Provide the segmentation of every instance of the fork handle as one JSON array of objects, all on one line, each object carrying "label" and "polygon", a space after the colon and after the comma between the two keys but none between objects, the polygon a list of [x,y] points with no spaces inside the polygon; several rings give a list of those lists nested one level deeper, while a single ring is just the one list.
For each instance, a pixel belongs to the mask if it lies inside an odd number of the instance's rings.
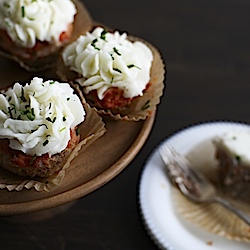
[{"label": "fork handle", "polygon": [[220,197],[216,197],[215,199],[214,197],[214,201],[222,205],[226,208],[233,212],[235,214],[246,223],[250,226],[250,215],[246,213],[239,208],[238,208],[233,204],[231,202]]}]

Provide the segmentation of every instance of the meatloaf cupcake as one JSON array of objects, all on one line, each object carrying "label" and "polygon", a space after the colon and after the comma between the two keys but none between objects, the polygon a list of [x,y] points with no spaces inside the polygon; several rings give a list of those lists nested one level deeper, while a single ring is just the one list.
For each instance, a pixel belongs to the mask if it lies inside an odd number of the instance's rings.
[{"label": "meatloaf cupcake", "polygon": [[214,141],[216,152],[215,156],[218,161],[218,166],[220,182],[220,185],[226,194],[235,199],[239,199],[245,202],[250,202],[249,194],[248,191],[250,187],[250,132],[231,132],[216,138]]},{"label": "meatloaf cupcake", "polygon": [[[24,86],[16,82],[13,87],[3,91],[0,95],[0,167],[18,176],[30,179],[35,178],[39,178],[48,186],[50,177],[56,178],[62,169],[69,166],[70,161],[74,158],[81,148],[87,141],[89,136],[97,138],[105,132],[104,125],[99,116],[92,110],[83,104],[68,83],[61,83],[51,80],[45,80],[36,77]],[[0,172],[0,180],[3,177]],[[79,133],[79,129],[84,131]],[[6,183],[10,184],[9,179]],[[82,133],[86,135],[82,137]]]},{"label": "meatloaf cupcake", "polygon": [[58,69],[58,75],[64,80],[70,80],[79,85],[87,101],[101,113],[111,116],[116,119],[137,120],[144,119],[152,113],[159,101],[160,96],[162,95],[164,75],[164,65],[158,52],[153,46],[146,42],[133,37],[128,37],[126,33],[121,34],[117,31],[113,32],[109,32],[101,27],[96,27],[91,33],[87,31],[86,35],[82,35],[74,42],[69,45],[63,50],[61,62]]},{"label": "meatloaf cupcake", "polygon": [[61,48],[73,40],[81,34],[89,30],[92,25],[91,19],[87,11],[80,1],[64,0],[24,0],[11,0],[13,1],[3,0],[0,4],[0,53],[16,61],[27,70],[32,71],[39,71],[54,66]]}]

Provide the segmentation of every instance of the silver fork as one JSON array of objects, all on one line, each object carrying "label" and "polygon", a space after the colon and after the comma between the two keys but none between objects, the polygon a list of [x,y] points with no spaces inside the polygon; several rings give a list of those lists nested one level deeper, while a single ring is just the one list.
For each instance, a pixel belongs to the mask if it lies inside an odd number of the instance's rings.
[{"label": "silver fork", "polygon": [[160,154],[163,161],[167,169],[170,178],[173,183],[175,183],[182,193],[188,198],[192,201],[198,203],[208,203],[212,202],[221,204],[235,214],[246,223],[250,226],[250,216],[232,203],[219,195],[214,185],[209,181],[203,175],[197,171],[194,171],[190,162],[186,157],[178,153],[173,147],[163,144],[160,148]]}]

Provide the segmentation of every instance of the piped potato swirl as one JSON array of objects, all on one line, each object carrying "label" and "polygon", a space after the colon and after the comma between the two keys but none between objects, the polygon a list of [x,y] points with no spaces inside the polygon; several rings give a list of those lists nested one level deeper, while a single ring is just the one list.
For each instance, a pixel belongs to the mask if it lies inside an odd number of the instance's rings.
[{"label": "piped potato swirl", "polygon": [[44,81],[40,78],[34,77],[30,83],[23,86],[17,83],[12,87],[0,94],[0,139],[9,139],[11,149],[19,150],[28,155],[33,155],[40,156],[47,153],[53,155],[62,151],[66,148],[70,138],[70,131],[83,121],[85,116],[85,111],[80,100],[68,83],[61,83],[51,80]]}]

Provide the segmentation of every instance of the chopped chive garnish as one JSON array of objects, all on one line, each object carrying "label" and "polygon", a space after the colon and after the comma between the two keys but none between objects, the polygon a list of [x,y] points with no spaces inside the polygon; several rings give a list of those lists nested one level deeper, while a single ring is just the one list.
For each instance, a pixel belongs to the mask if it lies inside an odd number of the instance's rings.
[{"label": "chopped chive garnish", "polygon": [[100,50],[101,49],[97,47],[96,44],[98,41],[97,37],[96,39],[93,40],[91,44],[91,46],[93,46],[96,50]]},{"label": "chopped chive garnish", "polygon": [[120,56],[121,56],[121,54],[115,46],[113,49],[116,54]]},{"label": "chopped chive garnish", "polygon": [[122,71],[121,70],[117,68],[113,68],[113,70],[117,72],[122,73]]},{"label": "chopped chive garnish", "polygon": [[76,133],[77,136],[80,135],[80,128],[78,127],[77,126]]},{"label": "chopped chive garnish", "polygon": [[63,128],[58,131],[61,132],[67,128],[65,127],[63,127]]},{"label": "chopped chive garnish", "polygon": [[134,67],[141,70],[141,68],[133,64],[129,64],[131,65],[127,65],[127,66],[129,69]]},{"label": "chopped chive garnish", "polygon": [[26,17],[25,16],[25,7],[23,5],[21,8],[22,18]]},{"label": "chopped chive garnish", "polygon": [[5,8],[10,8],[10,5],[9,4],[5,2],[4,5]]},{"label": "chopped chive garnish", "polygon": [[24,89],[22,87],[21,92],[21,98],[20,96],[21,101],[26,102],[27,101],[25,97],[24,96]]},{"label": "chopped chive garnish", "polygon": [[240,162],[241,161],[241,157],[239,155],[235,155],[235,160],[236,158],[237,162]]},{"label": "chopped chive garnish", "polygon": [[105,30],[104,29],[101,33],[101,34],[100,38],[105,41],[106,41],[106,37],[107,31]]},{"label": "chopped chive garnish", "polygon": [[53,120],[49,117],[47,117],[46,120],[52,123],[54,123],[56,121],[56,117],[53,118]]},{"label": "chopped chive garnish", "polygon": [[26,115],[28,119],[32,121],[35,120],[34,108],[32,108],[31,111],[27,112],[27,114]]},{"label": "chopped chive garnish", "polygon": [[37,156],[35,154],[31,159],[29,163],[31,166],[35,160]]},{"label": "chopped chive garnish", "polygon": [[141,110],[145,110],[149,108],[150,106],[150,100],[149,100],[143,105]]},{"label": "chopped chive garnish", "polygon": [[12,110],[9,106],[8,108],[8,111],[11,119],[13,119]]}]

